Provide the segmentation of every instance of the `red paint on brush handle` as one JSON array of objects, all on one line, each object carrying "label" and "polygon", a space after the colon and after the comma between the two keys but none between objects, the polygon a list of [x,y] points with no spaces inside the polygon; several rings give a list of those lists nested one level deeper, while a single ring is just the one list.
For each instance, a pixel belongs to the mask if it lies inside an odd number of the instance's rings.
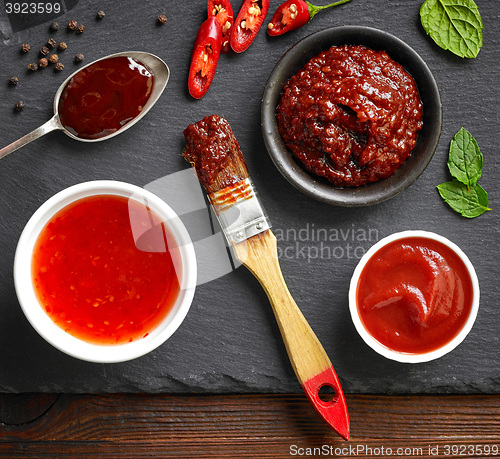
[{"label": "red paint on brush handle", "polygon": [[[350,436],[350,425],[346,402],[340,383],[332,365],[330,367],[306,381],[302,385],[303,390],[316,410],[329,425],[341,436],[347,441]],[[319,398],[319,390],[326,386],[331,387],[335,392],[331,401],[324,401]]]}]

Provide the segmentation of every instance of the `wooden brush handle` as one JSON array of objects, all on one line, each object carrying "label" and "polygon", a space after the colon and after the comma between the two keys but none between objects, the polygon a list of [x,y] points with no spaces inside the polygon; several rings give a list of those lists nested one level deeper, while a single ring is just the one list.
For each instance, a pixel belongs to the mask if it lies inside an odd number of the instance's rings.
[{"label": "wooden brush handle", "polygon": [[[283,277],[278,260],[276,239],[272,231],[268,230],[232,246],[238,260],[252,272],[264,289],[270,301],[293,368],[304,391],[317,411],[339,435],[345,439],[349,438],[350,427],[346,403],[340,383],[331,363],[324,349],[290,294]],[[323,386],[328,386],[334,389],[335,393],[331,401],[322,401],[319,396],[319,391]]]}]

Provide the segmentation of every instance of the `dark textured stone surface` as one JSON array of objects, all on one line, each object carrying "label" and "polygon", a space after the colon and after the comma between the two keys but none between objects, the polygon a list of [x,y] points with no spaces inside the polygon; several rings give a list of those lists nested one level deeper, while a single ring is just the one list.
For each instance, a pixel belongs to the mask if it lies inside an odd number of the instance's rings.
[{"label": "dark textured stone surface", "polygon": [[[145,186],[187,167],[180,155],[184,145],[182,129],[212,112],[228,118],[245,154],[249,169],[278,236],[283,271],[291,292],[329,354],[347,393],[496,393],[500,391],[498,247],[499,236],[498,136],[498,84],[500,39],[497,30],[498,6],[495,0],[477,1],[485,24],[484,45],[477,59],[463,60],[437,47],[425,34],[419,23],[420,1],[394,0],[359,0],[320,14],[301,30],[273,39],[261,31],[253,45],[242,55],[223,55],[211,91],[199,102],[188,97],[186,81],[190,54],[196,30],[205,17],[206,2],[196,0],[180,7],[172,3],[123,1],[81,2],[57,19],[62,25],[72,18],[86,25],[86,33],[77,36],[62,27],[53,37],[69,44],[60,58],[67,68],[56,74],[50,68],[28,75],[25,69],[35,54],[20,55],[18,43],[29,42],[35,50],[46,42],[50,21],[9,37],[3,28],[4,42],[0,44],[0,145],[6,145],[45,122],[51,115],[53,93],[70,72],[77,68],[72,59],[76,53],[83,53],[87,62],[110,53],[131,49],[153,52],[168,62],[173,75],[161,100],[137,126],[106,142],[93,144],[78,143],[58,132],[49,134],[0,161],[0,392],[54,391],[73,392],[165,391],[170,392],[295,392],[300,390],[286,355],[271,309],[257,281],[243,267],[198,287],[192,308],[182,326],[167,343],[148,355],[128,363],[100,365],[78,361],[52,348],[30,327],[17,302],[11,273],[16,244],[22,229],[34,211],[53,194],[73,184],[94,179],[114,179]],[[444,118],[443,131],[437,152],[424,174],[407,190],[387,202],[367,208],[335,208],[312,200],[293,189],[274,167],[266,151],[260,131],[260,102],[266,79],[280,56],[299,39],[322,28],[344,24],[370,25],[395,34],[421,54],[433,72],[441,91]],[[475,265],[481,286],[481,307],[474,329],[458,349],[435,362],[410,366],[388,361],[371,351],[356,334],[347,309],[348,284],[359,255],[377,240],[393,232],[408,229],[423,229],[438,232],[459,244]],[[489,193],[492,211],[474,220],[466,220],[451,211],[440,199],[434,186],[449,179],[446,164],[449,141],[462,125],[477,138],[485,159],[481,184]],[[313,230],[342,230],[338,241],[313,240]],[[182,199],[173,193],[164,198],[175,207],[182,207]],[[15,101],[22,99],[27,104],[23,113],[14,113]],[[191,225],[190,230],[194,240],[209,236]],[[169,22],[159,28],[155,20],[160,13],[166,13]],[[21,81],[15,88],[8,85],[10,75],[18,75]],[[96,22],[95,13],[102,8],[107,16]],[[351,239],[365,232],[367,240]],[[200,271],[207,273],[205,262],[200,261]],[[271,11],[280,3],[272,1]]]}]

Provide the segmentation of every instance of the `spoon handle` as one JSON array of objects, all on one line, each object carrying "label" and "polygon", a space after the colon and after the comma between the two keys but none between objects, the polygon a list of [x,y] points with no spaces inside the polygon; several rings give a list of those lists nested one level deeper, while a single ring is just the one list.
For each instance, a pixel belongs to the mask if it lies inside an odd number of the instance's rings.
[{"label": "spoon handle", "polygon": [[59,122],[57,115],[54,115],[51,119],[41,126],[5,147],[0,150],[0,159],[38,138],[54,130],[62,128]]}]

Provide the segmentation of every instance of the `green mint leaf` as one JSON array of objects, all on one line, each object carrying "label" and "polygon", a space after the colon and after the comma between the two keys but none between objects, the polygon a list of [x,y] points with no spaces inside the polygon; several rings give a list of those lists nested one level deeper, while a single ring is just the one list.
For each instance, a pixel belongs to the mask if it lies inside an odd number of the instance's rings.
[{"label": "green mint leaf", "polygon": [[469,187],[455,179],[451,181],[443,183],[437,186],[440,195],[450,206],[454,210],[467,218],[474,218],[479,216],[485,212],[491,210],[488,207],[488,197],[486,191],[478,184]]},{"label": "green mint leaf", "polygon": [[448,165],[451,175],[469,187],[475,185],[481,176],[483,163],[483,156],[475,139],[467,130],[462,127],[453,138],[450,145]]},{"label": "green mint leaf", "polygon": [[473,58],[477,56],[483,43],[483,38],[482,34],[483,26],[482,20],[477,6],[473,0],[426,0],[422,5],[420,9],[420,16],[422,25],[427,34],[443,49],[448,50],[461,57]]}]

